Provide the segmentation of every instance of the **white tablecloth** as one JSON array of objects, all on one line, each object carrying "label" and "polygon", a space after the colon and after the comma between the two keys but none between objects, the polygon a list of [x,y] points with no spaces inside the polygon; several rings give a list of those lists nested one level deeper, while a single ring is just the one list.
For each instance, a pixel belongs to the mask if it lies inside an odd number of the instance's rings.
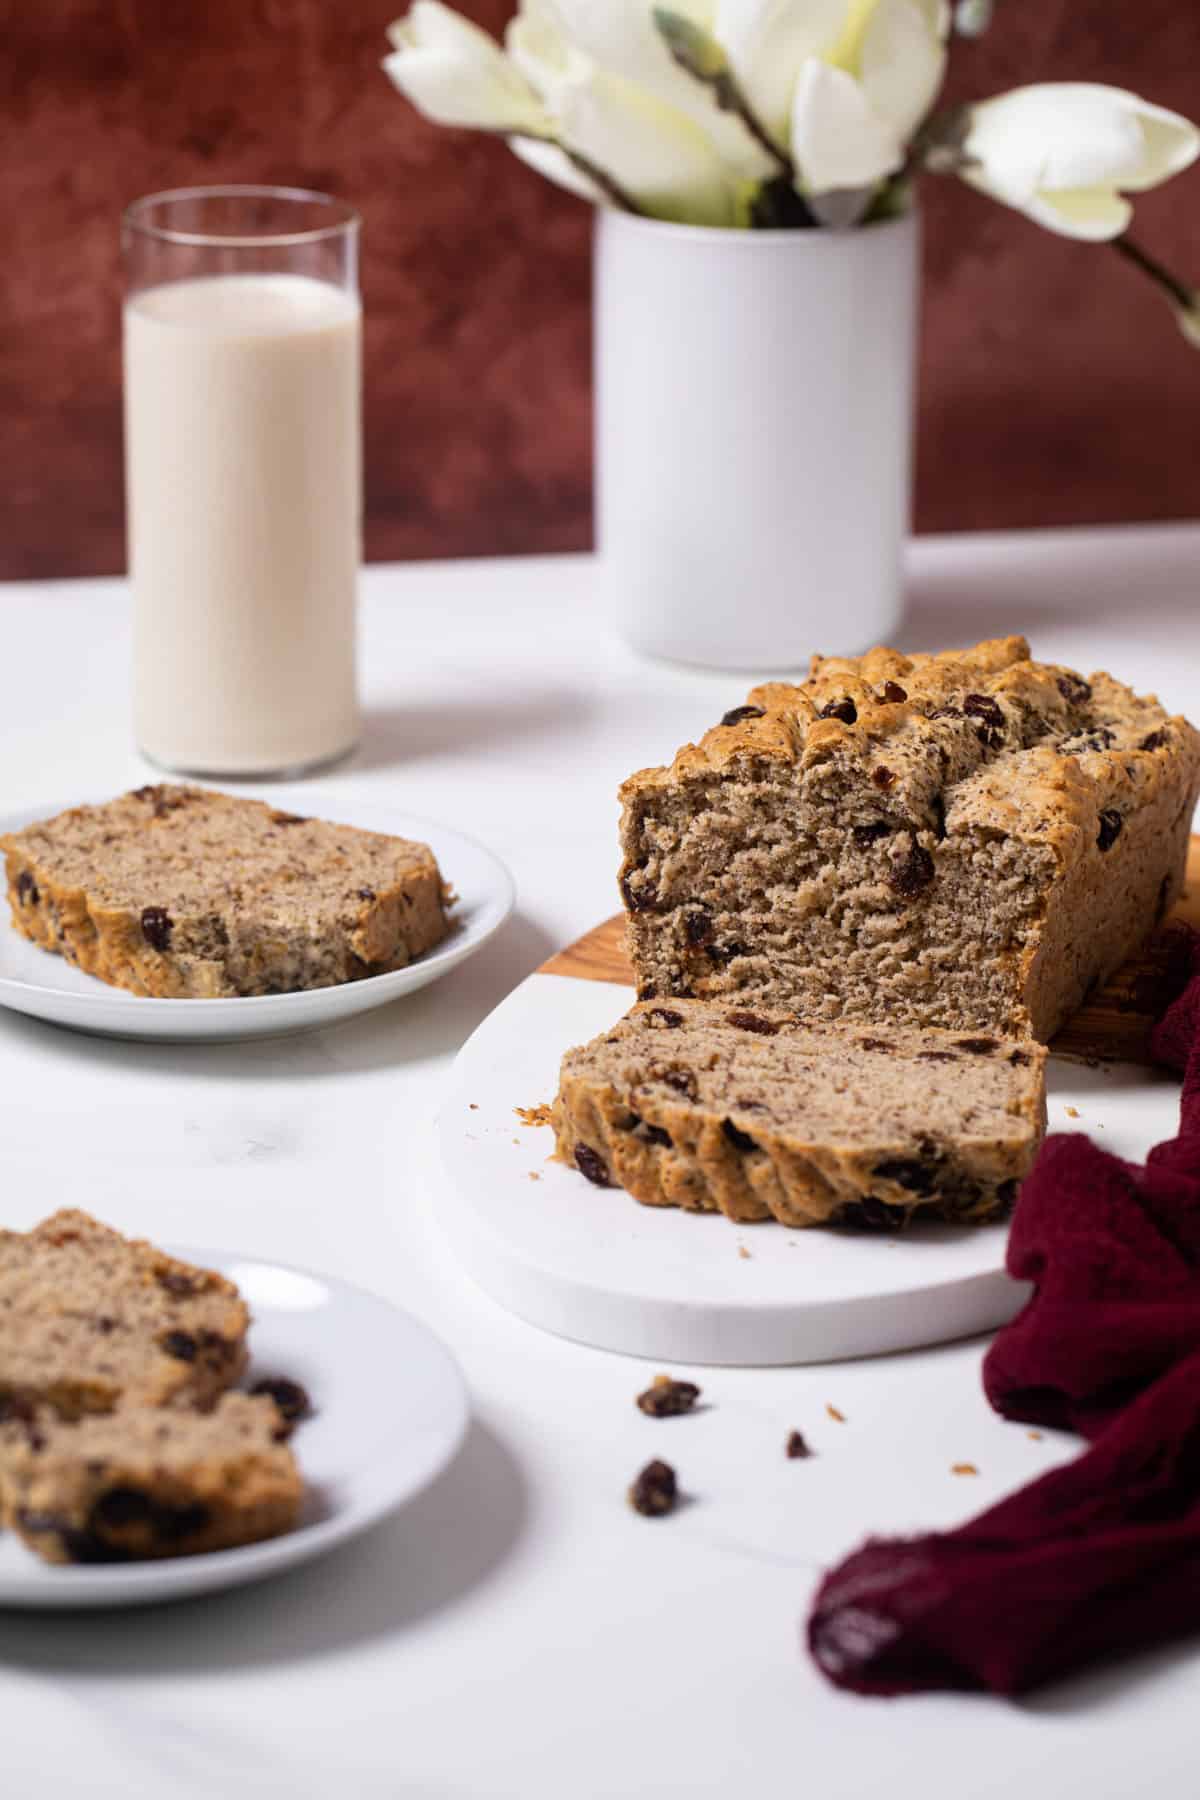
[{"label": "white tablecloth", "polygon": [[[189,1050],[100,1042],[0,1013],[0,1217],[23,1228],[58,1204],[82,1204],[123,1229],[303,1263],[372,1286],[430,1322],[462,1359],[476,1416],[464,1455],[424,1498],[326,1562],[236,1595],[111,1617],[0,1615],[0,1788],[6,1796],[331,1796],[548,1800],[745,1794],[755,1800],[894,1794],[930,1800],[1125,1800],[1148,1783],[1168,1798],[1196,1792],[1195,1715],[1200,1645],[1085,1676],[1019,1706],[963,1696],[866,1703],[831,1692],[799,1651],[798,1630],[819,1568],[872,1532],[950,1525],[1076,1449],[1067,1437],[1037,1440],[990,1414],[980,1392],[978,1342],[850,1366],[701,1374],[711,1410],[689,1421],[653,1428],[631,1406],[646,1366],[547,1337],[501,1312],[462,1275],[440,1233],[431,1125],[450,1059],[476,1023],[544,957],[614,909],[615,785],[632,768],[664,758],[739,700],[749,681],[641,664],[604,633],[587,558],[371,569],[364,581],[366,741],[355,761],[325,779],[328,803],[371,795],[477,834],[511,863],[519,888],[518,917],[475,961],[411,1000],[320,1035],[270,1045]],[[927,540],[914,547],[906,648],[934,648],[1022,630],[1045,657],[1118,675],[1198,714],[1200,528]],[[126,594],[118,582],[0,588],[0,811],[116,790],[148,779],[128,740]],[[694,1503],[664,1523],[639,1520],[623,1504],[627,1479],[668,1435]],[[806,596],[815,649],[832,640],[836,596]],[[781,1445],[795,1425],[819,1452],[810,1462],[785,1462]],[[386,1405],[389,1370],[363,1370]]]}]

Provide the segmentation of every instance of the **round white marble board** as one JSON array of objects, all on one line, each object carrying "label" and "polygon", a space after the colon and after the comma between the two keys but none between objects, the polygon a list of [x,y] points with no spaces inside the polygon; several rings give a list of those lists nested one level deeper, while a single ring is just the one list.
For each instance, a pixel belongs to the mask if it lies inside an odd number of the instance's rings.
[{"label": "round white marble board", "polygon": [[[481,948],[509,918],[515,900],[513,881],[505,865],[487,848],[448,827],[368,801],[346,802],[319,791],[288,788],[269,796],[272,802],[311,816],[425,842],[433,849],[444,877],[457,894],[449,937],[403,969],[336,986],[280,995],[197,1000],[141,997],[110,987],[24,939],[12,926],[0,887],[0,1005],[92,1035],[178,1043],[221,1042],[277,1037],[321,1028],[387,1004],[440,978]],[[30,807],[0,819],[0,834],[54,815],[78,800]]]},{"label": "round white marble board", "polygon": [[424,1489],[455,1456],[465,1435],[469,1414],[466,1386],[451,1354],[426,1326],[379,1297],[332,1279],[256,1259],[203,1250],[177,1249],[172,1252],[198,1265],[218,1270],[236,1283],[252,1311],[251,1364],[244,1384],[281,1375],[301,1382],[312,1400],[313,1416],[299,1424],[291,1441],[309,1490],[298,1528],[259,1544],[203,1555],[98,1566],[59,1566],[43,1563],[11,1533],[0,1534],[0,1607],[51,1609],[142,1605],[248,1584],[318,1557],[363,1532]]},{"label": "round white marble board", "polygon": [[[514,1110],[553,1099],[561,1053],[611,1026],[633,1002],[633,990],[604,982],[538,972],[512,993],[475,1032],[457,1058],[438,1125],[445,1180],[440,1212],[462,1263],[493,1298],[531,1323],[568,1338],[665,1363],[760,1365],[821,1362],[902,1350],[998,1328],[1019,1310],[1026,1292],[1004,1272],[1006,1227],[916,1227],[895,1236],[790,1230],[773,1223],[737,1227],[722,1217],[640,1206],[621,1190],[592,1187],[576,1171],[548,1160],[554,1144],[549,1129],[524,1126]],[[1091,1065],[1055,1058],[1049,1064],[1049,1129],[1088,1132],[1105,1147],[1136,1160],[1177,1129],[1179,1084],[1152,1070],[1125,1064]]]}]

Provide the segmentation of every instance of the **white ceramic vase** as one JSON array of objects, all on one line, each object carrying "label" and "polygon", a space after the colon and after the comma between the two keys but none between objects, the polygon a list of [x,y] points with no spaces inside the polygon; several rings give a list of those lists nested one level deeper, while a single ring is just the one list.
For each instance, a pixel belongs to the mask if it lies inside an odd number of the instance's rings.
[{"label": "white ceramic vase", "polygon": [[794,669],[814,651],[853,653],[891,636],[902,612],[902,553],[909,522],[919,230],[915,215],[854,230],[725,230],[674,225],[600,208],[595,262],[597,538],[609,615],[626,640],[643,653],[688,663],[738,670]]}]

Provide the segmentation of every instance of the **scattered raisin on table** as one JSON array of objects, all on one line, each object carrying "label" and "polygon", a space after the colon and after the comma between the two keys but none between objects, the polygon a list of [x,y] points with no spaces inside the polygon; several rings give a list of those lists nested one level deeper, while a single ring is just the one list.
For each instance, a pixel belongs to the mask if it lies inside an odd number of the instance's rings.
[{"label": "scattered raisin on table", "polygon": [[692,1411],[702,1389],[690,1381],[678,1380],[666,1375],[659,1375],[652,1383],[650,1387],[636,1396],[636,1405],[643,1413],[656,1418],[676,1416]]},{"label": "scattered raisin on table", "polygon": [[791,1460],[809,1458],[812,1452],[801,1432],[792,1429],[786,1441],[785,1452],[787,1458]]},{"label": "scattered raisin on table", "polygon": [[628,1501],[633,1510],[646,1517],[664,1516],[674,1510],[678,1497],[677,1479],[674,1469],[663,1461],[655,1459],[643,1468],[628,1491]]}]

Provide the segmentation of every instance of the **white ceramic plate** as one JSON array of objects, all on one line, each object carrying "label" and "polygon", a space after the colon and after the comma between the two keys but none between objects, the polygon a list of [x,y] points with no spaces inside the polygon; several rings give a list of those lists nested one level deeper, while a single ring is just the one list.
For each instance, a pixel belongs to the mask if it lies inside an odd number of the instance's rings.
[{"label": "white ceramic plate", "polygon": [[292,1443],[310,1490],[298,1529],[261,1544],[187,1558],[94,1567],[60,1567],[43,1564],[10,1533],[0,1537],[0,1607],[67,1608],[139,1605],[246,1584],[318,1557],[363,1531],[424,1489],[454,1457],[465,1435],[469,1407],[462,1377],[449,1352],[424,1325],[375,1296],[327,1278],[247,1258],[181,1248],[174,1253],[235,1280],[253,1313],[249,1380],[285,1375],[305,1385],[315,1414],[298,1426]]},{"label": "white ceramic plate", "polygon": [[[198,1000],[154,999],[127,994],[79,971],[61,957],[45,952],[21,937],[12,927],[0,884],[0,1005],[91,1034],[173,1042],[220,1042],[278,1036],[316,1029],[386,1004],[439,978],[478,950],[507,920],[515,900],[512,880],[503,863],[484,847],[449,828],[369,802],[345,804],[321,792],[290,789],[272,796],[276,803],[315,817],[336,816],[337,822],[423,841],[432,847],[444,877],[458,893],[451,933],[444,942],[403,969],[334,987],[277,996]],[[57,802],[0,818],[0,832],[16,830],[37,819],[49,818],[75,802]]]},{"label": "white ceramic plate", "polygon": [[[722,1217],[640,1206],[621,1190],[596,1189],[574,1171],[546,1160],[553,1147],[550,1131],[522,1126],[513,1110],[553,1098],[562,1052],[606,1029],[634,1002],[631,989],[539,973],[529,978],[478,1028],[457,1059],[438,1129],[448,1189],[440,1212],[464,1265],[496,1300],[531,1322],[569,1338],[666,1362],[758,1365],[815,1362],[905,1349],[996,1328],[1016,1312],[1026,1291],[1004,1274],[1006,1227],[917,1226],[897,1236],[789,1230],[774,1223],[736,1227]],[[1054,1059],[1049,1074],[1050,1129],[1092,1132],[1100,1145],[1136,1160],[1177,1129],[1179,1084],[1150,1070],[1123,1065],[1092,1067]]]}]

